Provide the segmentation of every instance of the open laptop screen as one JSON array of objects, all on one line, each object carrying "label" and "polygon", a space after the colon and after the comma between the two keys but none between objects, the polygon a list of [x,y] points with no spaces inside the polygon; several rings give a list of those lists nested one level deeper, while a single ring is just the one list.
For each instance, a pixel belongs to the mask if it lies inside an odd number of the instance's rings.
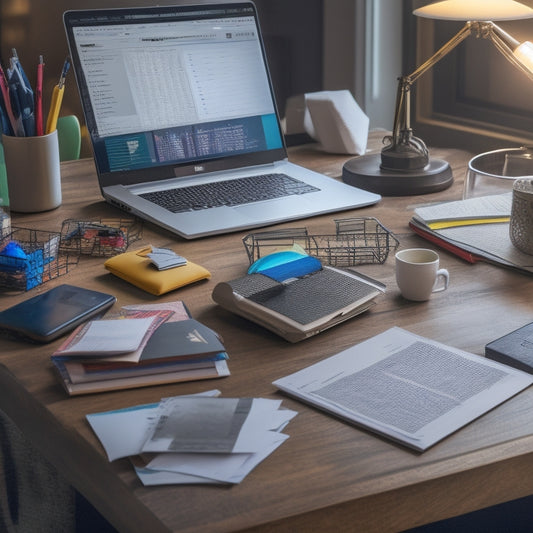
[{"label": "open laptop screen", "polygon": [[[211,164],[214,169],[243,165],[243,160],[258,164],[281,158],[285,152],[253,3],[236,4],[76,11],[65,12],[65,24],[99,174],[112,174],[151,168],[164,168],[169,176],[191,174],[190,169]],[[162,173],[154,173],[154,179],[161,179]]]}]

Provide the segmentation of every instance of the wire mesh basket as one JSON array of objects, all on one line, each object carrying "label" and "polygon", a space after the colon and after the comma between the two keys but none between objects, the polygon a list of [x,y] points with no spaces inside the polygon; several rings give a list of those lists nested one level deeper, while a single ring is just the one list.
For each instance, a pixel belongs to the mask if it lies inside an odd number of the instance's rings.
[{"label": "wire mesh basket", "polygon": [[71,252],[79,255],[102,256],[112,256],[125,251],[131,243],[142,238],[142,222],[137,219],[107,219],[83,220],[66,219],[62,224],[60,248],[62,252]]},{"label": "wire mesh basket", "polygon": [[60,233],[33,229],[12,227],[12,231],[2,239],[0,246],[0,288],[5,290],[26,291],[68,272],[69,268],[78,263],[78,256],[71,254],[65,254],[60,251]]},{"label": "wire mesh basket", "polygon": [[376,219],[371,217],[335,219],[335,234],[309,234],[307,228],[293,228],[249,234],[244,237],[243,241],[249,260],[250,264],[264,256],[278,251],[290,249],[300,249],[304,252],[319,259],[324,263],[332,266],[347,267],[364,264],[381,263],[385,262],[391,250],[395,250],[399,244],[399,240]]}]

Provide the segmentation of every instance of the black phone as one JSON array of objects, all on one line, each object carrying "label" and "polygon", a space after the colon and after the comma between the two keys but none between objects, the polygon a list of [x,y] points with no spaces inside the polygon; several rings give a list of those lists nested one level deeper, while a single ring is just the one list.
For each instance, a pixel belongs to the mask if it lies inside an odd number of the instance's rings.
[{"label": "black phone", "polygon": [[47,343],[67,333],[83,322],[97,315],[112,306],[116,301],[116,296],[67,284],[63,284],[35,296],[0,312],[0,329],[42,343]]}]

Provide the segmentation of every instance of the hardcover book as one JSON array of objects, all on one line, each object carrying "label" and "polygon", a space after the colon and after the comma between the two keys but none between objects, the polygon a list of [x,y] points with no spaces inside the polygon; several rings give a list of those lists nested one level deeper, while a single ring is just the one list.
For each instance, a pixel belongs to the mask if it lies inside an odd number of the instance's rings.
[{"label": "hardcover book", "polygon": [[259,324],[291,342],[300,341],[351,318],[369,309],[373,304],[376,297],[385,291],[384,285],[363,275],[346,270],[325,266],[319,270],[302,277],[292,278],[281,282],[260,273],[250,274],[232,281],[218,283],[212,294],[213,300],[222,307]]}]

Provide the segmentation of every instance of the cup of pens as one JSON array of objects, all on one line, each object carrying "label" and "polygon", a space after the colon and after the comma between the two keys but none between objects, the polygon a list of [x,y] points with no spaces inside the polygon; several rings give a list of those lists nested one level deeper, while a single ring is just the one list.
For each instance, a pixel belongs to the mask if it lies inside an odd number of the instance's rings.
[{"label": "cup of pens", "polygon": [[60,163],[58,136],[56,126],[64,88],[64,81],[69,62],[65,62],[59,83],[55,85],[46,126],[43,122],[42,101],[43,62],[41,57],[37,69],[36,90],[34,92],[17,56],[15,51],[10,59],[10,67],[5,74],[0,68],[0,86],[2,98],[1,115],[3,131],[2,140],[6,170],[10,210],[16,212],[32,213],[50,210],[58,207],[62,202]]}]

